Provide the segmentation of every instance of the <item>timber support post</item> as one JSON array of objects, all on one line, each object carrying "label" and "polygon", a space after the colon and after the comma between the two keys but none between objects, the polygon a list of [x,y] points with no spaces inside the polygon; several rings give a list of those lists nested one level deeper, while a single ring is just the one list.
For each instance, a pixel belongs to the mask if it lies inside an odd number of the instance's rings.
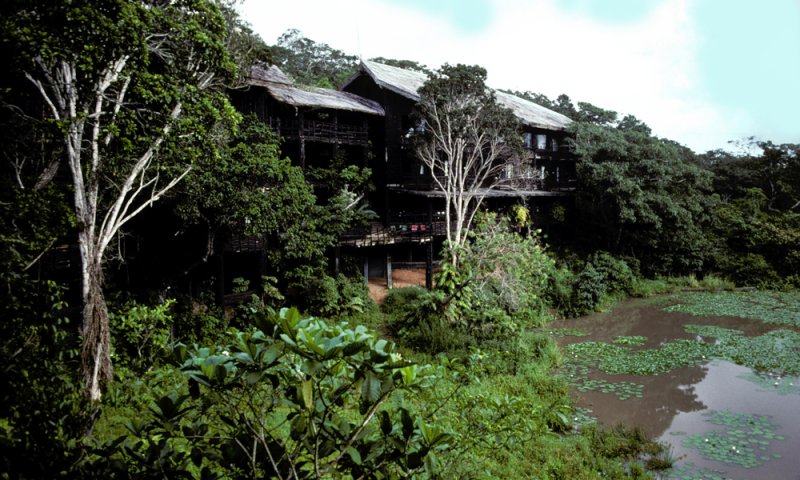
[{"label": "timber support post", "polygon": [[386,277],[387,287],[390,291],[393,287],[392,262],[392,256],[388,254],[386,256]]},{"label": "timber support post", "polygon": [[426,265],[425,284],[427,289],[430,290],[433,288],[433,244],[434,240],[433,221],[433,209],[431,200],[429,197],[427,204],[428,209],[427,216],[427,230],[428,240],[426,250]]},{"label": "timber support post", "polygon": [[431,290],[433,287],[433,238],[427,243],[426,254],[426,262],[425,283],[426,289]]}]

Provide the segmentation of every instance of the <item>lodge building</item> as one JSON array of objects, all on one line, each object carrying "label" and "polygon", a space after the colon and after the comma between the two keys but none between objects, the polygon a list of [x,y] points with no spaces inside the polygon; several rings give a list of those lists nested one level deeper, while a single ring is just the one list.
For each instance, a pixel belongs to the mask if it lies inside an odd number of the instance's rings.
[{"label": "lodge building", "polygon": [[[418,91],[427,79],[426,74],[369,61],[362,61],[358,72],[338,90],[295,86],[277,67],[252,67],[247,90],[232,92],[233,103],[241,111],[255,114],[283,138],[282,152],[303,168],[312,165],[322,165],[339,155],[344,155],[348,162],[371,167],[374,189],[366,200],[378,217],[368,225],[350,230],[343,235],[333,257],[333,268],[338,270],[340,256],[344,253],[362,258],[364,278],[384,276],[388,287],[392,288],[392,269],[399,267],[425,267],[427,287],[431,287],[434,255],[441,247],[445,234],[443,194],[436,188],[431,172],[415,155],[410,140],[416,128],[412,113],[420,98]],[[525,161],[507,166],[501,187],[488,188],[483,192],[485,205],[495,208],[522,202],[539,209],[548,208],[555,198],[570,196],[575,187],[575,159],[567,145],[567,128],[572,121],[565,116],[510,93],[495,91],[498,103],[510,109],[520,122],[525,153]],[[257,240],[232,239],[226,250],[230,252],[243,252],[264,247]]]}]

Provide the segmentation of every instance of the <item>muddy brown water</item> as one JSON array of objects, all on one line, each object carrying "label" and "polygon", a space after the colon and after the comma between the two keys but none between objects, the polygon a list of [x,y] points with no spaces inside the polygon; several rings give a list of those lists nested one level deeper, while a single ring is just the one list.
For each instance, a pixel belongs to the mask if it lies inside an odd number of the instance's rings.
[{"label": "muddy brown water", "polygon": [[[761,387],[744,378],[751,370],[724,360],[714,360],[700,366],[681,368],[659,375],[646,376],[626,375],[610,375],[593,371],[589,378],[618,382],[633,382],[644,385],[643,397],[620,400],[614,395],[593,391],[573,391],[578,406],[588,408],[601,424],[611,426],[619,423],[642,428],[645,432],[670,446],[678,468],[692,466],[693,471],[713,471],[720,478],[743,479],[800,479],[800,393],[796,389],[791,393],[780,394],[776,391]],[[617,336],[645,336],[648,340],[641,348],[654,348],[676,339],[696,337],[683,331],[686,324],[713,325],[741,330],[748,336],[763,334],[778,328],[758,321],[732,317],[698,317],[682,313],[662,311],[665,305],[643,300],[630,300],[621,303],[611,311],[551,324],[551,328],[572,328],[587,332],[590,336],[561,338],[561,344],[591,341],[612,342]],[[684,447],[682,443],[689,435],[712,433],[722,428],[706,422],[709,412],[727,411],[751,415],[768,416],[771,423],[777,426],[775,434],[782,436],[784,440],[771,442],[765,453],[770,459],[754,469],[703,458],[697,450]],[[800,384],[800,377],[782,379]],[[709,476],[695,474],[692,478],[713,478]]]}]

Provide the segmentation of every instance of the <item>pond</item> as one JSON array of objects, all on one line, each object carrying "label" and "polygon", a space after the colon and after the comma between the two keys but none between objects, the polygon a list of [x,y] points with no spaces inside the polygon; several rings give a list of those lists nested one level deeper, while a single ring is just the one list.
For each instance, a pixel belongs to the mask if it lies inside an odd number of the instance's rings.
[{"label": "pond", "polygon": [[711,479],[800,479],[800,300],[799,294],[753,292],[748,293],[684,294],[652,300],[631,300],[622,302],[611,311],[549,325],[562,345],[566,360],[560,373],[572,384],[577,401],[576,423],[595,421],[610,426],[620,423],[637,427],[670,446],[675,465],[664,478]]}]

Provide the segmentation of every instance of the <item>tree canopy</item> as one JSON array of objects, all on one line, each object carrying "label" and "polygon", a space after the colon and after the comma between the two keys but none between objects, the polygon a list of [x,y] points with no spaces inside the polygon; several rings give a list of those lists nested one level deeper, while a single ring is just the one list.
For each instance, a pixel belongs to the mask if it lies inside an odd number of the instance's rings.
[{"label": "tree canopy", "polygon": [[694,156],[684,147],[649,135],[649,129],[627,117],[627,121],[616,127],[607,126],[604,122],[576,122],[572,127],[574,149],[578,157],[577,225],[582,225],[577,233],[587,248],[601,248],[620,255],[633,257],[641,263],[643,272],[651,274],[688,273],[701,271],[707,256],[709,240],[704,233],[715,200],[710,196],[712,176],[689,160]]},{"label": "tree canopy", "polygon": [[298,29],[289,29],[280,36],[276,44],[271,47],[273,62],[300,84],[328,88],[336,88],[354,74],[358,65],[358,60],[356,56],[347,54],[324,43],[316,42],[306,37]]}]

